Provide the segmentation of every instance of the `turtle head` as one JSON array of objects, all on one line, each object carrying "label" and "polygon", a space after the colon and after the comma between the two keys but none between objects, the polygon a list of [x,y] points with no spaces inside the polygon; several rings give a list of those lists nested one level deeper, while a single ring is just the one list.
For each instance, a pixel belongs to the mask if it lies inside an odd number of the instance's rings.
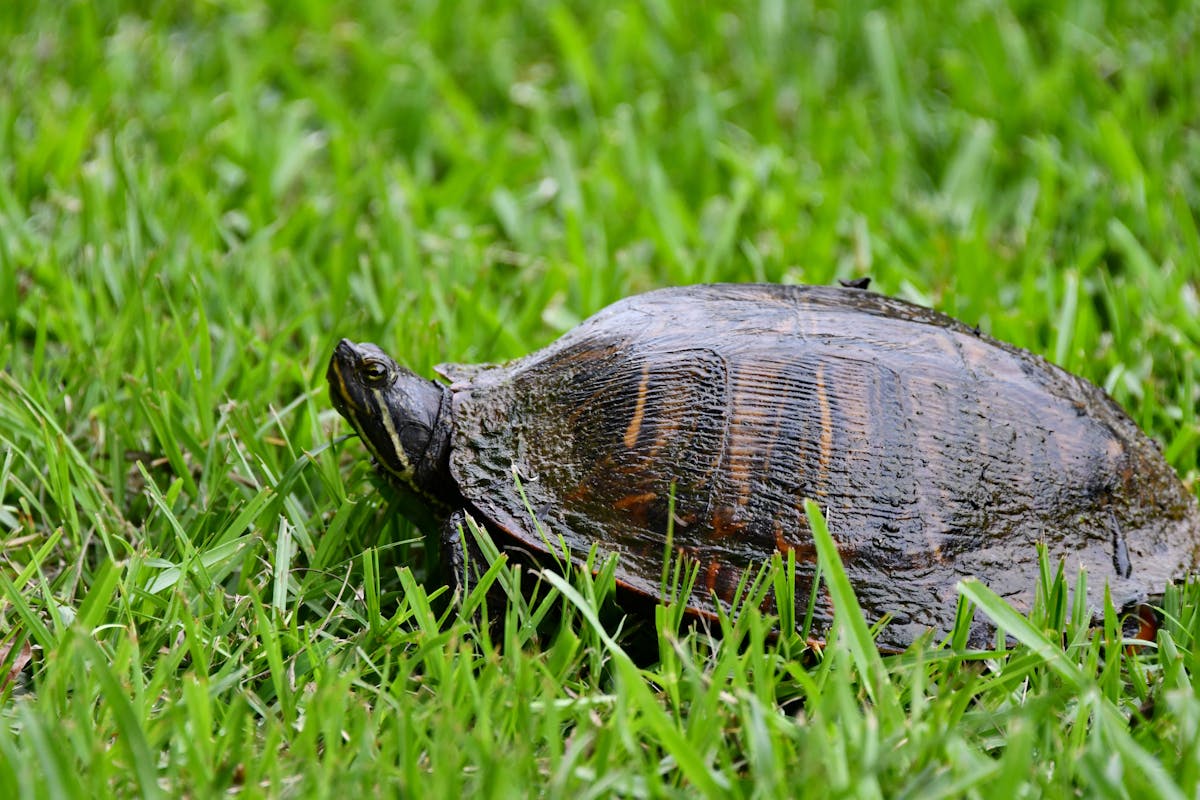
[{"label": "turtle head", "polygon": [[333,405],[357,432],[374,456],[381,470],[398,483],[437,503],[451,492],[448,460],[450,437],[450,391],[447,387],[422,377],[400,365],[373,343],[356,344],[343,338],[335,348],[326,375]]}]

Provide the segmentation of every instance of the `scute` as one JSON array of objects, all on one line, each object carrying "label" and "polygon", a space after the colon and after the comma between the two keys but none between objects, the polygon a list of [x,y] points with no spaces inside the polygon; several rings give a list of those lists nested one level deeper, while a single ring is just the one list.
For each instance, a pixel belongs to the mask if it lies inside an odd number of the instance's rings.
[{"label": "scute", "polygon": [[[532,549],[546,550],[515,487],[517,479],[543,527],[581,556],[593,545],[620,556],[619,578],[638,592],[657,596],[670,499],[674,498],[674,543],[700,562],[701,579],[689,604],[711,610],[710,590],[727,601],[742,574],[779,549],[797,552],[797,597],[806,604],[816,561],[801,504],[809,496],[823,507],[860,600],[871,619],[894,615],[880,641],[901,647],[929,628],[944,634],[953,625],[956,581],[974,574],[1019,606],[1028,607],[1037,569],[1034,545],[1040,541],[1071,570],[1085,566],[1097,606],[1106,580],[1118,605],[1136,603],[1194,567],[1200,526],[1195,502],[1150,442],[1104,392],[1031,354],[983,336],[941,314],[868,292],[808,287],[721,285],[660,290],[614,304],[540,352],[509,364],[456,373],[451,471],[464,497],[479,514]],[[827,629],[833,611],[823,600],[814,623],[818,634]],[[971,639],[981,644],[990,631],[980,622]]]}]

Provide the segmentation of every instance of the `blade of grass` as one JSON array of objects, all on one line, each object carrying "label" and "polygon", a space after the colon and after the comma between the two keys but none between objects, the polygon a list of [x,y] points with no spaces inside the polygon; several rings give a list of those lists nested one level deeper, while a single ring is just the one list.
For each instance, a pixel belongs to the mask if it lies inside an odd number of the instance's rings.
[{"label": "blade of grass", "polygon": [[836,542],[830,533],[823,514],[815,501],[805,499],[804,507],[826,585],[833,603],[835,620],[849,647],[853,660],[863,679],[865,688],[876,706],[882,719],[888,724],[897,724],[903,717],[903,710],[881,656],[873,641],[861,607],[841,561]]}]

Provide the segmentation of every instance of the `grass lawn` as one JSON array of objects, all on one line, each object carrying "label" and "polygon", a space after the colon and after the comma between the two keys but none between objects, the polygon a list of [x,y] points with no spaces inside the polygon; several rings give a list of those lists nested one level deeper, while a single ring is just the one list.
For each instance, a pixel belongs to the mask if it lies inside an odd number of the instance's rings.
[{"label": "grass lawn", "polygon": [[[376,342],[424,375],[436,362],[502,360],[535,350],[612,300],[657,286],[715,280],[817,283],[870,274],[874,289],[936,307],[1102,384],[1163,447],[1167,458],[1195,490],[1200,479],[1200,6],[1194,3],[909,2],[871,11],[864,3],[525,2],[136,2],[23,0],[0,5],[0,706],[0,797],[209,796],[515,796],[1194,797],[1200,789],[1200,591],[1170,590],[1157,645],[1126,652],[1115,620],[1092,630],[1050,564],[1028,619],[968,588],[1021,644],[980,653],[922,642],[904,655],[880,658],[862,621],[847,615],[823,654],[807,653],[751,607],[716,638],[680,626],[676,607],[621,623],[611,610],[612,568],[548,580],[533,597],[516,592],[495,628],[460,615],[426,579],[424,546],[373,474],[363,448],[330,406],[323,371],[339,336]],[[831,591],[849,590],[827,559]],[[489,578],[511,587],[515,575],[501,566]]]}]

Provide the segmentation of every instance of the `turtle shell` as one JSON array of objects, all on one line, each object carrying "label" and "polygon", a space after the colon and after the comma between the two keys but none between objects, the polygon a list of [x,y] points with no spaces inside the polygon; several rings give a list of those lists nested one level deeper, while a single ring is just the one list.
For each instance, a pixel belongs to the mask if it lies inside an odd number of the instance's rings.
[{"label": "turtle shell", "polygon": [[[1200,536],[1198,505],[1153,444],[1104,391],[1024,350],[994,340],[942,314],[870,292],[831,288],[766,285],[711,285],[668,289],[632,297],[606,308],[543,350],[504,366],[443,366],[453,394],[452,475],[466,501],[485,521],[536,552],[547,550],[516,487],[517,481],[541,525],[580,557],[593,546],[619,557],[618,579],[636,592],[658,597],[669,504],[674,501],[673,542],[700,565],[690,608],[702,614],[713,610],[714,596],[727,603],[745,570],[758,568],[774,551],[796,551],[798,602],[807,605],[817,560],[801,502],[812,497],[823,509],[860,602],[871,621],[892,615],[879,640],[884,646],[903,647],[929,628],[943,635],[954,625],[957,581],[975,575],[1020,609],[1028,609],[1038,574],[1036,542],[1071,569],[1086,568],[1097,607],[1106,581],[1119,608],[1141,602],[1193,568]],[[833,610],[823,594],[812,621],[815,636],[828,631]],[[991,630],[977,621],[970,641],[982,645]]]}]

